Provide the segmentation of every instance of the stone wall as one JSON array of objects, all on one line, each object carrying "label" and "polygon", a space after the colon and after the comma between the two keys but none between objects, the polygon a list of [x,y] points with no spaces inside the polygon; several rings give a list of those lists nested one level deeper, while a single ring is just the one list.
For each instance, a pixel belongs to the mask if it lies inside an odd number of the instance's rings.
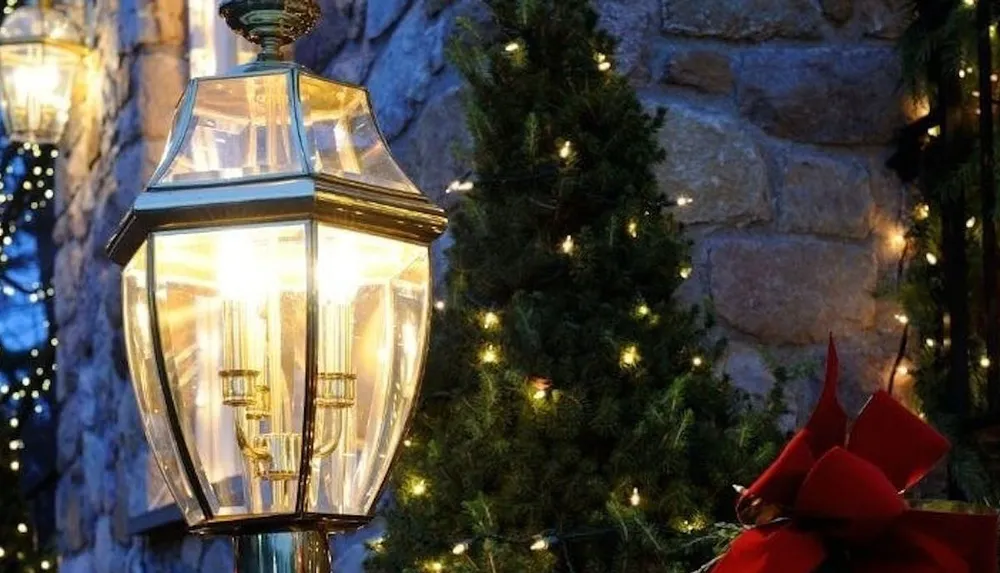
[{"label": "stone wall", "polygon": [[[679,212],[694,240],[695,272],[683,290],[686,301],[710,301],[731,344],[725,367],[743,385],[758,390],[770,384],[770,362],[818,364],[827,332],[833,330],[841,340],[851,405],[886,378],[899,328],[891,305],[877,302],[871,292],[893,273],[903,188],[883,166],[893,129],[901,122],[897,63],[891,44],[905,22],[890,0],[598,0],[605,25],[623,41],[614,66],[631,77],[649,107],[665,106],[667,122],[659,137],[670,157],[658,170],[665,194],[691,197],[695,203]],[[63,572],[230,571],[231,549],[225,544],[169,535],[129,536],[128,516],[144,509],[154,476],[147,476],[146,447],[128,377],[120,327],[119,269],[104,257],[103,246],[160,156],[173,108],[186,80],[184,6],[183,0],[100,0],[97,20],[98,50],[71,124],[59,173],[56,277],[59,336],[58,524]],[[483,18],[486,12],[473,0],[323,0],[325,14],[317,32],[297,45],[297,60],[326,75],[369,85],[381,124],[399,161],[427,193],[444,203],[447,183],[467,170],[448,150],[466,141],[460,102],[461,82],[442,54],[459,17]],[[356,571],[364,553],[358,542],[338,542],[340,571]],[[816,396],[814,375],[795,387],[795,403],[803,413]]]},{"label": "stone wall", "polygon": [[99,0],[96,10],[96,49],[69,126],[58,173],[56,241],[59,247],[55,268],[56,314],[59,331],[57,397],[59,403],[57,521],[63,573],[226,571],[231,568],[231,549],[223,542],[208,543],[174,536],[130,537],[129,514],[144,510],[149,482],[146,463],[147,449],[128,375],[121,330],[120,271],[104,254],[104,246],[128,207],[142,189],[162,151],[173,110],[186,82],[184,0]]},{"label": "stone wall", "polygon": [[[892,279],[898,256],[899,217],[904,190],[884,165],[894,131],[902,122],[898,62],[893,45],[906,23],[900,0],[596,0],[605,26],[621,40],[615,69],[628,75],[650,108],[665,107],[667,123],[659,136],[669,158],[657,168],[663,192],[671,197],[688,196],[695,202],[677,212],[695,241],[695,272],[682,292],[685,300],[709,303],[721,321],[720,333],[732,342],[724,368],[741,384],[756,391],[771,384],[771,364],[819,366],[831,330],[840,341],[848,388],[844,401],[857,408],[867,393],[887,379],[900,333],[893,306],[873,297],[876,286]],[[459,80],[442,53],[459,17],[483,18],[486,12],[476,0],[323,0],[325,15],[319,29],[297,46],[297,61],[330,76],[366,84],[371,90],[381,124],[397,158],[426,193],[446,204],[443,192],[449,182],[467,171],[448,150],[464,141]],[[817,394],[815,375],[797,386],[792,406],[805,413]]]}]

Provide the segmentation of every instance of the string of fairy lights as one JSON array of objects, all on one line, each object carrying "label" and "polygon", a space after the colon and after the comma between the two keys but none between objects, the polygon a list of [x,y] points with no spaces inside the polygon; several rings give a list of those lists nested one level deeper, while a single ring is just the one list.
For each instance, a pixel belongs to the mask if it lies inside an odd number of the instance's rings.
[{"label": "string of fairy lights", "polygon": [[[25,442],[21,433],[29,416],[39,421],[50,420],[54,377],[58,369],[55,359],[55,350],[59,342],[52,323],[51,300],[55,293],[53,286],[42,282],[50,273],[43,272],[45,261],[33,260],[39,279],[25,285],[20,279],[24,272],[15,272],[8,265],[24,253],[30,236],[34,235],[36,257],[40,242],[52,239],[30,232],[39,218],[51,214],[51,203],[54,197],[54,169],[51,164],[58,156],[57,149],[46,149],[36,144],[25,143],[18,146],[15,154],[5,154],[6,164],[0,186],[0,304],[14,312],[33,314],[40,322],[40,337],[27,352],[21,366],[8,364],[0,383],[0,411],[8,427],[6,431],[10,439],[0,458],[0,471],[8,471],[17,476],[22,470]],[[22,516],[10,534],[0,530],[0,569],[6,570],[8,565],[26,573],[55,570],[56,565],[53,556],[34,551],[26,552],[34,541],[34,532],[27,516]],[[14,353],[5,347],[7,355]],[[9,356],[0,356],[0,360],[6,360]]]},{"label": "string of fairy lights", "polygon": [[[530,552],[550,551],[575,540],[618,534],[619,528],[595,528],[581,531],[564,532],[549,529],[530,536],[508,536],[497,533],[467,537],[453,542],[449,557],[465,557],[477,546],[487,542],[519,546]],[[473,172],[469,171],[452,181],[445,189],[446,194],[466,194],[475,190],[478,183],[507,183],[561,176],[570,176],[576,152],[573,142],[567,139],[557,140],[553,155],[558,158],[554,169],[522,173],[507,173],[501,179],[491,180],[476,179]],[[488,335],[499,330],[502,318],[499,312],[487,309],[479,312],[478,323],[487,338],[481,345],[478,354],[479,362],[484,366],[499,365],[503,360],[503,348]],[[541,403],[552,399],[555,392],[552,381],[537,377],[526,381],[525,398]],[[418,499],[429,495],[432,486],[425,477],[410,475],[403,480],[403,489],[410,498]],[[641,349],[636,343],[626,342],[619,348],[619,366],[626,370],[636,368],[642,359]],[[551,247],[554,251],[568,257],[576,256],[579,252],[578,239],[572,235],[567,235]],[[696,518],[680,522],[675,528],[685,533],[690,533],[707,526],[706,520]],[[445,571],[448,555],[421,563],[422,569],[434,573]],[[636,304],[633,314],[637,320],[654,320],[650,306],[641,301]],[[625,500],[629,507],[640,508],[643,502],[639,487],[632,487]],[[665,203],[666,207],[686,208],[695,202],[690,196],[680,195]],[[598,52],[593,56],[598,71],[609,72],[613,64],[605,54]],[[639,237],[641,221],[633,219],[625,222],[627,235],[634,239]],[[511,41],[502,48],[509,55],[518,55],[524,50],[523,45],[517,41]],[[368,543],[369,550],[378,552],[383,550],[384,538],[377,538]],[[706,359],[696,354],[691,359],[691,367],[696,369],[706,367]],[[686,280],[692,276],[693,268],[684,264],[678,271],[680,277]],[[448,307],[446,300],[438,299],[432,305],[437,312],[446,312]],[[409,436],[403,442],[404,447],[416,447],[417,440]]]},{"label": "string of fairy lights", "polygon": [[[921,253],[915,251],[923,249],[922,260],[931,267],[936,267],[940,261],[940,255],[929,245],[913,245],[910,236],[912,230],[918,225],[927,221],[932,215],[931,206],[924,202],[919,202],[910,210],[905,209],[905,198],[901,209],[899,226],[903,229],[907,227],[901,220],[908,215],[911,221],[909,229],[896,231],[890,238],[891,246],[900,252],[895,279],[897,291],[901,286],[907,265],[915,257],[921,257]],[[898,380],[912,378],[917,372],[917,368],[909,359],[909,341],[911,326],[910,317],[901,310],[893,315],[900,328],[898,349],[889,374],[887,389],[891,395],[895,392]],[[956,75],[964,84],[973,83],[967,93],[977,101],[981,94],[976,79],[977,68],[967,63],[961,63]],[[972,239],[980,239],[981,227],[975,216],[969,216],[964,225]],[[931,350],[948,346],[949,342],[946,336],[942,341],[930,336],[925,336],[922,342],[925,347]],[[984,354],[973,360],[973,364],[984,371],[991,366],[991,359]],[[940,137],[942,128],[938,125],[933,125],[927,128],[927,136],[932,139]],[[1000,75],[991,72],[989,79],[995,90],[1000,82]],[[975,9],[978,0],[961,0],[965,9]],[[998,26],[994,24],[989,27],[990,38],[995,39],[998,34]],[[977,116],[981,111],[978,107],[973,111]],[[923,418],[924,412],[918,412]]]}]

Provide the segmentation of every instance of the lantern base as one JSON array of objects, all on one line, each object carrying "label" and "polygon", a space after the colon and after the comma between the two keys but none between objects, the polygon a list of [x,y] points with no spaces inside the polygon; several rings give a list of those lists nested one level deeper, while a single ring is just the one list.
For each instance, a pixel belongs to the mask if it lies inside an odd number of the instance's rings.
[{"label": "lantern base", "polygon": [[234,536],[235,560],[235,573],[330,573],[332,569],[331,556],[328,536],[318,530],[301,530],[244,535]]}]

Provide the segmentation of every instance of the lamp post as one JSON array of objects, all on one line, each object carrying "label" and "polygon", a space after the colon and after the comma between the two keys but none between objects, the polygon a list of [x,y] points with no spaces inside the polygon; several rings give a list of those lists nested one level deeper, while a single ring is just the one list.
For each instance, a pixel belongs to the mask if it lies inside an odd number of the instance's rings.
[{"label": "lamp post", "polygon": [[235,536],[237,572],[318,572],[331,567],[326,535],[367,524],[386,479],[417,395],[429,326],[430,288],[429,244],[445,229],[445,216],[408,180],[392,158],[374,120],[365,89],[327,80],[277,58],[278,48],[311,28],[319,13],[312,0],[231,0],[220,7],[230,26],[263,49],[257,60],[226,76],[192,79],[180,103],[162,160],[108,246],[109,255],[123,266],[124,331],[133,381],[148,441],[174,497],[192,532]]},{"label": "lamp post", "polygon": [[8,133],[13,140],[40,144],[58,144],[69,116],[76,73],[87,51],[84,33],[70,17],[44,1],[38,4],[22,6],[13,11],[0,26],[0,106]]}]

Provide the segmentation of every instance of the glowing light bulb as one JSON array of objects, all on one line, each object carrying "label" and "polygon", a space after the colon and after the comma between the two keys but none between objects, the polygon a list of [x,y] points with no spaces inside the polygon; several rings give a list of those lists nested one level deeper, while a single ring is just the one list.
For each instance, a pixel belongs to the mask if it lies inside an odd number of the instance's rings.
[{"label": "glowing light bulb", "polygon": [[505,51],[509,53],[513,53],[519,51],[521,47],[518,42],[514,41],[509,43],[504,47]]},{"label": "glowing light bulb", "polygon": [[548,538],[539,536],[534,540],[530,546],[530,551],[542,551],[547,550],[550,546]]},{"label": "glowing light bulb", "polygon": [[403,443],[404,447],[408,447],[406,448],[412,447],[413,443],[411,439],[409,438],[407,438],[403,440]]},{"label": "glowing light bulb", "polygon": [[20,466],[19,461],[15,460],[10,463],[10,469],[15,472],[19,470]]},{"label": "glowing light bulb", "polygon": [[908,324],[909,320],[908,316],[904,314],[897,314],[896,313],[895,318],[899,323],[904,325]]},{"label": "glowing light bulb", "polygon": [[932,338],[927,338],[925,341],[925,345],[929,348],[934,348],[936,345],[936,341]]},{"label": "glowing light bulb", "polygon": [[462,555],[466,553],[469,548],[469,544],[466,542],[460,542],[455,545],[452,549],[452,553],[455,555]]},{"label": "glowing light bulb", "polygon": [[19,523],[17,526],[17,531],[22,534],[24,534],[28,532],[28,528],[26,524],[24,523]]},{"label": "glowing light bulb", "polygon": [[480,354],[480,361],[485,364],[496,364],[499,360],[499,353],[497,349],[493,345],[489,345],[484,348]]},{"label": "glowing light bulb", "polygon": [[638,488],[634,488],[630,497],[630,502],[633,507],[635,507],[639,505],[641,501]]},{"label": "glowing light bulb", "polygon": [[47,560],[42,560],[40,564],[41,569],[44,570],[49,570],[51,567],[51,563]]},{"label": "glowing light bulb", "polygon": [[573,253],[575,249],[575,244],[573,240],[572,236],[567,236],[561,244],[560,248],[563,253],[568,255]]},{"label": "glowing light bulb", "polygon": [[482,324],[484,329],[489,330],[499,325],[499,318],[497,314],[493,312],[488,312],[483,315]]},{"label": "glowing light bulb", "polygon": [[430,563],[429,568],[432,571],[436,573],[442,571],[443,569],[443,564],[439,562],[435,561],[435,562]]},{"label": "glowing light bulb", "polygon": [[446,304],[444,300],[437,300],[434,304],[434,308],[438,311],[442,311],[446,309]]},{"label": "glowing light bulb", "polygon": [[681,196],[677,198],[676,203],[679,206],[684,207],[689,205],[693,203],[693,199],[687,196]]},{"label": "glowing light bulb", "polygon": [[559,153],[560,158],[565,159],[569,158],[572,152],[572,146],[570,142],[566,140],[560,148]]},{"label": "glowing light bulb", "polygon": [[419,497],[424,495],[427,491],[427,485],[425,480],[421,479],[417,479],[411,483],[410,489],[410,493],[414,496]]},{"label": "glowing light bulb", "polygon": [[640,358],[636,345],[629,345],[623,349],[620,360],[621,364],[626,367],[630,367],[636,365]]},{"label": "glowing light bulb", "polygon": [[683,279],[687,279],[691,277],[693,271],[692,267],[684,266],[679,271],[679,276]]},{"label": "glowing light bulb", "polygon": [[970,217],[966,222],[966,227],[969,229],[973,229],[975,226],[977,221],[976,217]]},{"label": "glowing light bulb", "polygon": [[938,261],[938,259],[936,255],[932,253],[927,253],[926,255],[926,259],[928,263],[932,266],[933,266],[937,265]]},{"label": "glowing light bulb", "polygon": [[701,357],[697,356],[692,359],[692,363],[694,367],[699,367],[703,365],[703,360]]},{"label": "glowing light bulb", "polygon": [[4,548],[0,547],[0,558],[3,558],[6,554],[6,552]]},{"label": "glowing light bulb", "polygon": [[645,317],[649,315],[650,311],[649,307],[645,304],[640,304],[636,309],[637,316],[641,317]]},{"label": "glowing light bulb", "polygon": [[985,368],[989,368],[991,364],[991,362],[989,358],[985,356],[980,359],[979,363],[981,367]]},{"label": "glowing light bulb", "polygon": [[19,427],[19,422],[18,418],[14,417],[16,418],[11,418],[9,422],[10,427],[15,428]]},{"label": "glowing light bulb", "polygon": [[906,376],[908,375],[910,371],[908,367],[904,365],[900,365],[896,370],[897,374],[901,376]]},{"label": "glowing light bulb", "polygon": [[638,234],[638,223],[635,221],[630,221],[627,226],[627,231],[630,237],[636,238]]}]

